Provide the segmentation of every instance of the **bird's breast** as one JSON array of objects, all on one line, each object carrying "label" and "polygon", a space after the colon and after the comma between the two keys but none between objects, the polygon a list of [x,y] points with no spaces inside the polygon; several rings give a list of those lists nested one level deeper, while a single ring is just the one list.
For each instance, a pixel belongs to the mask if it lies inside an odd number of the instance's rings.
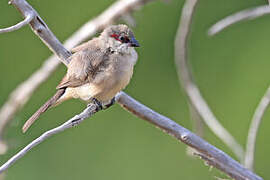
[{"label": "bird's breast", "polygon": [[107,77],[100,83],[96,84],[96,86],[99,91],[94,97],[103,102],[107,102],[111,100],[116,94],[127,86],[132,76],[133,72],[133,66],[128,66],[130,67],[125,67],[125,69],[122,69],[112,70],[112,72],[107,72]]},{"label": "bird's breast", "polygon": [[121,56],[117,56],[113,58],[110,67],[108,67],[103,74],[101,72],[100,77],[100,83],[97,83],[98,89],[100,89],[100,93],[96,94],[95,97],[99,100],[105,102],[110,101],[116,94],[127,86],[133,74],[133,68],[137,59],[137,53],[135,57],[134,54],[126,54],[128,55]]},{"label": "bird's breast", "polygon": [[93,81],[78,87],[72,88],[68,88],[68,93],[74,98],[79,98],[85,101],[90,101],[93,97],[104,103],[109,102],[116,94],[127,86],[132,76],[133,72],[133,68],[137,59],[137,54],[130,54],[125,56],[117,56],[113,57],[110,60],[109,66],[104,69],[96,75]]}]

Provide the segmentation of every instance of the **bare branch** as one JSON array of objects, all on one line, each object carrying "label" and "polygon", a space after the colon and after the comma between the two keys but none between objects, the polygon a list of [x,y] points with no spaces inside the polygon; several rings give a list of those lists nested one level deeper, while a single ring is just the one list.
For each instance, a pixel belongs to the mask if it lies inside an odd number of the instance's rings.
[{"label": "bare branch", "polygon": [[66,50],[60,42],[51,31],[46,24],[35,10],[24,0],[11,0],[10,2],[22,15],[25,18],[31,14],[33,17],[32,22],[31,20],[29,24],[31,28],[35,33],[49,48],[52,51],[56,54],[66,66],[69,62],[68,58],[71,54],[70,52]]},{"label": "bare branch", "polygon": [[[195,149],[196,149],[200,156],[209,164],[219,169],[231,177],[240,180],[263,180],[259,176],[241,166],[240,164],[228,156],[227,154],[211,145],[199,137],[170,119],[162,115],[161,115],[140,103],[134,99],[123,92],[121,92],[116,95],[116,101],[124,108],[134,114],[140,118],[145,120],[149,122],[182,142]],[[93,114],[97,112],[97,105],[91,104],[80,114],[75,116],[63,124],[42,134],[42,135],[33,141],[20,151],[12,157],[5,163],[0,167],[0,174],[7,169],[20,158],[24,156],[30,150],[51,136],[64,130],[80,123],[85,119],[92,116]],[[76,121],[76,124],[73,123]]]},{"label": "bare branch", "polygon": [[261,6],[241,11],[233,14],[221,20],[216,23],[209,29],[208,34],[209,35],[211,36],[216,34],[226,28],[238,22],[245,20],[253,19],[270,13],[270,6],[268,5],[265,5]]},{"label": "bare branch", "polygon": [[193,148],[198,152],[205,157],[207,157],[206,161],[211,165],[219,169],[231,177],[240,180],[262,179],[245,168],[222,151],[211,145],[198,136],[186,129],[170,119],[156,112],[135,100],[133,98],[122,92],[117,95],[117,100],[120,105],[127,110],[134,114],[140,118],[145,120],[149,122],[177,139],[184,143]]},{"label": "bare branch", "polygon": [[232,149],[236,156],[242,161],[244,157],[244,153],[243,149],[237,142],[234,138],[219,122],[206,103],[193,79],[191,71],[189,66],[187,48],[187,43],[189,34],[189,30],[192,18],[193,11],[196,5],[197,0],[187,0],[183,8],[182,13],[180,20],[179,26],[175,40],[175,61],[177,68],[178,76],[181,83],[188,97],[190,102],[194,107],[204,121],[209,127],[228,147]]},{"label": "bare branch", "polygon": [[261,123],[261,121],[266,110],[269,106],[270,100],[270,86],[267,90],[267,91],[263,97],[262,98],[258,106],[255,111],[254,115],[251,122],[248,134],[247,142],[246,147],[246,152],[244,164],[245,167],[251,170],[253,170],[254,163],[255,147],[256,143],[256,139],[259,127]]},{"label": "bare branch", "polygon": [[94,104],[89,104],[89,105],[83,112],[78,115],[76,115],[72,118],[61,125],[44,133],[39,137],[34,140],[29,144],[12,157],[5,163],[0,167],[0,174],[10,167],[13,164],[19,159],[22,157],[29,151],[34,147],[42,142],[51,136],[79,124],[84,120],[89,117],[90,117],[95,113],[97,112],[97,108],[99,107]]},{"label": "bare branch", "polygon": [[[0,111],[0,142],[5,128],[8,123],[21,108],[26,104],[33,93],[56,69],[60,64],[60,62],[55,54],[49,58],[45,60],[42,66],[26,80],[19,85],[16,89],[11,92],[9,98],[1,108]],[[139,7],[150,1],[151,0],[119,0],[110,6],[110,7],[97,17],[95,19],[91,20],[85,24],[70,37],[64,44],[64,45],[68,50],[75,46],[79,44],[83,41],[97,33],[100,30],[111,24],[122,16],[135,10]]]},{"label": "bare branch", "polygon": [[11,32],[17,30],[30,23],[30,22],[34,17],[34,15],[33,14],[29,14],[24,20],[18,23],[17,24],[7,28],[1,29],[0,30],[0,34],[2,33]]}]

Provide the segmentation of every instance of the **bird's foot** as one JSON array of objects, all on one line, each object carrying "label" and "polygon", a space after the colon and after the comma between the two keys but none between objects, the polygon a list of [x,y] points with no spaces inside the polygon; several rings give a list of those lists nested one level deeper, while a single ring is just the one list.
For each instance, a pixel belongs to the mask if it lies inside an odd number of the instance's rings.
[{"label": "bird's foot", "polygon": [[[94,98],[92,98],[92,102],[95,106],[96,105],[97,108],[96,111],[104,110],[110,107],[114,104],[115,104],[115,97],[107,104],[102,104],[98,99]],[[90,104],[92,103],[88,104],[88,106],[92,105]]]},{"label": "bird's foot", "polygon": [[110,107],[114,104],[115,104],[115,97],[112,98],[114,99],[111,99],[110,103],[105,105],[104,104],[104,109],[106,109]]},{"label": "bird's foot", "polygon": [[[92,98],[92,103],[96,105],[97,109],[96,107],[96,111],[99,111],[104,109],[102,103],[98,100],[96,98]],[[90,105],[89,103],[88,107]]]}]

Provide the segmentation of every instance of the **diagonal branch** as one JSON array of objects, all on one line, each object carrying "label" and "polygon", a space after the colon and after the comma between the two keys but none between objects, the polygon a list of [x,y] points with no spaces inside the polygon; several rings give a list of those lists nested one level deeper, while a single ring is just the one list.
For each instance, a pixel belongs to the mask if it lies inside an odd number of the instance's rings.
[{"label": "diagonal branch", "polygon": [[261,6],[241,11],[233,14],[221,20],[216,23],[209,29],[208,33],[210,36],[214,35],[218,33],[224,29],[238,22],[245,20],[253,19],[270,13],[270,6],[268,5],[265,5]]},{"label": "diagonal branch", "polygon": [[1,29],[0,30],[0,34],[2,33],[11,32],[17,30],[30,23],[30,21],[34,18],[34,14],[30,13],[24,20],[18,23],[17,24],[7,28]]},{"label": "diagonal branch", "polygon": [[[60,62],[55,54],[44,61],[43,65],[26,80],[20,84],[19,84],[17,88],[11,92],[9,98],[0,109],[0,144],[5,144],[1,140],[4,130],[8,123],[14,116],[28,101],[34,92],[43,82],[47,80],[49,76],[53,73],[60,64]],[[151,0],[119,0],[113,4],[101,14],[94,19],[89,21],[85,24],[70,37],[64,44],[64,45],[68,50],[90,37],[96,34],[100,30],[111,24],[122,16],[135,10],[139,10],[137,8],[145,4]]]},{"label": "diagonal branch", "polygon": [[180,82],[182,85],[189,99],[189,101],[212,131],[230,148],[241,161],[243,160],[244,154],[243,148],[239,145],[232,135],[222,126],[213,113],[200,93],[199,89],[194,81],[189,64],[188,59],[187,43],[189,35],[191,22],[192,20],[192,15],[197,2],[197,0],[187,0],[183,8],[182,13],[180,20],[179,26],[175,40],[175,61]]},{"label": "diagonal branch", "polygon": [[270,102],[270,87],[268,87],[267,91],[263,97],[262,98],[258,106],[255,111],[254,115],[251,122],[248,134],[247,142],[246,147],[246,152],[244,164],[245,167],[251,170],[253,170],[254,162],[255,149],[256,143],[256,139],[258,131],[260,125],[264,114],[266,110],[269,106]]},{"label": "diagonal branch", "polygon": [[231,158],[226,154],[222,151],[211,145],[207,142],[201,138],[178,124],[170,119],[156,112],[135,100],[133,98],[122,92],[117,95],[117,102],[127,110],[134,114],[140,118],[145,120],[149,122],[172,136],[184,143],[193,148],[198,152],[205,157],[207,157],[206,161],[210,164],[222,171],[231,177],[240,180],[244,179],[248,180],[253,179],[262,179],[250,171],[244,168],[237,162]]},{"label": "diagonal branch", "polygon": [[[209,164],[219,169],[231,177],[238,180],[262,180],[262,178],[245,168],[222,151],[216,148],[193,133],[178,124],[170,119],[156,112],[145,106],[123,92],[121,92],[116,95],[116,101],[124,108],[140,118],[147,121],[152,124],[174,137],[180,141],[197,150],[199,156]],[[42,134],[42,135],[33,141],[20,151],[12,157],[5,163],[0,167],[0,173],[6,170],[14,163],[20,158],[24,156],[30,150],[51,136],[64,130],[70,128],[74,126],[74,121],[75,119],[78,125],[81,122],[85,119],[91,116],[97,112],[97,108],[94,104],[90,104],[83,112],[69,120],[63,124]]]}]

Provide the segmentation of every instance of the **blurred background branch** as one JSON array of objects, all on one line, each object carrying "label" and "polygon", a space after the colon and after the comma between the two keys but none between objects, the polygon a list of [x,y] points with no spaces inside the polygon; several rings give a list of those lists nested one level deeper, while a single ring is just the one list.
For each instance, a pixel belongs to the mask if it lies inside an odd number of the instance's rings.
[{"label": "blurred background branch", "polygon": [[241,21],[253,19],[270,13],[270,6],[268,5],[263,5],[261,6],[244,10],[241,11],[228,16],[219,21],[210,27],[208,33],[210,36],[214,35],[218,33],[224,29],[236,23]]},{"label": "blurred background branch", "polygon": [[187,47],[188,39],[190,31],[190,27],[192,22],[192,17],[197,1],[198,0],[187,0],[183,8],[182,13],[179,24],[179,28],[178,28],[175,40],[175,61],[177,69],[179,80],[183,87],[189,99],[189,101],[202,118],[207,125],[214,133],[216,135],[233,151],[240,161],[243,161],[244,156],[244,152],[242,147],[237,142],[231,134],[222,126],[206,103],[193,79],[190,66],[188,60],[188,52]]},{"label": "blurred background branch", "polygon": [[244,164],[247,169],[253,170],[254,162],[255,151],[256,145],[256,141],[258,133],[259,127],[260,127],[263,116],[265,114],[266,110],[269,106],[270,100],[270,88],[269,86],[265,94],[262,98],[258,106],[255,111],[254,115],[251,122],[248,134],[246,146],[246,152]]},{"label": "blurred background branch", "polygon": [[[248,133],[246,147],[246,152],[243,164],[247,168],[251,170],[253,170],[254,166],[254,158],[255,154],[256,142],[257,137],[259,128],[261,124],[262,119],[269,105],[270,101],[270,88],[269,86],[265,94],[262,98],[257,108],[256,109],[252,119]],[[270,8],[269,4],[268,4],[266,5],[265,5],[241,11],[228,16],[214,24],[209,30],[208,33],[210,36],[215,35],[224,29],[238,22],[245,20],[249,20],[266,15],[270,13]],[[267,2],[269,3],[270,1]]]}]

